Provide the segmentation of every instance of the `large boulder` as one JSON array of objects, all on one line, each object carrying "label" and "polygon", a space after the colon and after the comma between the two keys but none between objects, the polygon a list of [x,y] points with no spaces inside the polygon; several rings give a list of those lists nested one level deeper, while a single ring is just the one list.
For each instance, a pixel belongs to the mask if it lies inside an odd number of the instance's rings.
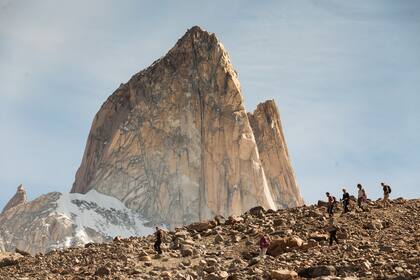
[{"label": "large boulder", "polygon": [[301,238],[294,236],[291,237],[277,238],[271,241],[266,254],[276,257],[285,252],[291,251],[291,250],[299,248],[304,244],[304,242]]},{"label": "large boulder", "polygon": [[217,223],[213,220],[207,220],[209,221],[197,222],[192,224],[188,226],[188,229],[197,231],[198,232],[202,232],[213,228],[216,227]]},{"label": "large boulder", "polygon": [[284,269],[281,269],[277,270],[272,270],[270,276],[272,280],[291,280],[298,279],[298,274],[294,271],[292,271]]}]

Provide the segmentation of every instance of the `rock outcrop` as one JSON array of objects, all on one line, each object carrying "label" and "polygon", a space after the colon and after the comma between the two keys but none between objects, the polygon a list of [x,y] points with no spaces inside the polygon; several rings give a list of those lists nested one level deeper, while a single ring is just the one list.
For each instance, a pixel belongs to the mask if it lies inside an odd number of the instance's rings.
[{"label": "rock outcrop", "polygon": [[[277,208],[273,196],[280,207],[298,205],[302,203],[290,164],[280,151],[286,146],[278,147],[278,166],[282,171],[269,170],[270,181],[268,185],[255,138],[245,108],[237,75],[223,46],[215,36],[197,27],[192,27],[166,55],[119,87],[102,106],[93,122],[80,168],[77,172],[72,192],[85,193],[92,189],[119,199],[129,208],[140,211],[145,217],[156,223],[162,223],[172,227],[210,218],[218,214],[226,216],[240,214],[257,205],[273,209]],[[265,137],[260,142],[265,144]]]},{"label": "rock outcrop", "polygon": [[16,194],[12,197],[3,209],[2,212],[3,213],[12,208],[18,205],[23,204],[27,202],[27,197],[26,192],[22,184],[18,186]]},{"label": "rock outcrop", "polygon": [[[371,279],[417,279],[420,275],[419,257],[420,247],[418,232],[420,221],[420,199],[412,200],[396,199],[384,208],[380,202],[368,202],[364,211],[357,209],[350,213],[334,215],[339,228],[337,233],[339,244],[330,247],[326,239],[314,239],[312,234],[316,232],[326,232],[325,226],[328,220],[328,215],[325,207],[309,206],[273,211],[254,211],[245,213],[234,222],[227,220],[223,223],[213,220],[208,223],[217,225],[206,229],[189,226],[165,233],[162,246],[164,255],[156,256],[153,247],[155,236],[135,237],[125,239],[117,238],[110,244],[91,244],[62,251],[54,251],[44,255],[30,256],[15,258],[8,256],[3,261],[0,253],[0,271],[1,279],[146,279],[215,279],[219,280],[234,279],[305,279],[310,278],[330,280]],[[266,256],[265,260],[260,260],[258,242],[262,232],[269,235],[273,245],[278,245],[279,254]],[[365,229],[364,224],[380,219],[383,229]],[[343,210],[340,204],[339,211]]]},{"label": "rock outcrop", "polygon": [[260,157],[265,173],[269,187],[276,205],[281,208],[299,206],[304,204],[300,192],[290,160],[288,151],[280,119],[280,114],[274,100],[270,100],[258,105],[254,113],[248,113],[248,117],[254,133]]},{"label": "rock outcrop", "polygon": [[18,205],[0,215],[0,252],[20,250],[33,254],[40,253],[45,253],[54,249],[60,249],[85,244],[89,242],[102,242],[111,241],[113,237],[118,235],[127,237],[135,235],[142,235],[151,233],[154,229],[144,226],[145,222],[138,214],[127,208],[117,199],[100,194],[93,190],[86,194],[63,194],[56,192],[49,193],[27,203]]}]

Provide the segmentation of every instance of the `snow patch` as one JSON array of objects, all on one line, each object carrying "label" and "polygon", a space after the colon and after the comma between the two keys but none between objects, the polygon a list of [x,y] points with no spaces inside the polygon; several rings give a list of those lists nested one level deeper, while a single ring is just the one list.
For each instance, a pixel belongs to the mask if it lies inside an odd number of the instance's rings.
[{"label": "snow patch", "polygon": [[92,190],[85,194],[71,193],[66,193],[61,195],[57,202],[55,213],[65,219],[71,220],[75,227],[75,237],[66,239],[64,247],[70,247],[75,240],[84,243],[92,242],[92,230],[105,237],[112,238],[116,236],[128,237],[133,236],[144,236],[152,233],[153,229],[144,225],[147,221],[142,218],[139,214],[132,210],[127,208],[122,202],[115,198],[100,193],[95,190]]}]

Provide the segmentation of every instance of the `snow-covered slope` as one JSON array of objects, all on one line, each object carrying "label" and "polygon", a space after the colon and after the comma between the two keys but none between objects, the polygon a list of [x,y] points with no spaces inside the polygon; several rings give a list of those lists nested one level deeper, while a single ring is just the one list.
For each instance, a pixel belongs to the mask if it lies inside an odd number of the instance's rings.
[{"label": "snow-covered slope", "polygon": [[145,225],[146,221],[137,213],[127,208],[117,199],[93,190],[86,194],[63,194],[54,192],[44,195],[33,201],[11,208],[0,216],[0,250],[10,251],[18,248],[32,253],[45,252],[54,249],[80,245],[90,242],[106,242],[117,236],[125,237],[146,235],[151,233],[153,229]]},{"label": "snow-covered slope", "polygon": [[[121,201],[115,198],[101,194],[94,189],[86,194],[62,194],[57,201],[57,207],[54,214],[61,215],[67,219],[71,220],[75,226],[75,237],[84,243],[93,241],[89,235],[89,230],[93,230],[105,237],[111,237],[120,236],[125,237],[146,235],[152,232],[152,228],[144,226],[145,221],[138,214],[124,206]],[[70,243],[73,238],[69,237]]]}]

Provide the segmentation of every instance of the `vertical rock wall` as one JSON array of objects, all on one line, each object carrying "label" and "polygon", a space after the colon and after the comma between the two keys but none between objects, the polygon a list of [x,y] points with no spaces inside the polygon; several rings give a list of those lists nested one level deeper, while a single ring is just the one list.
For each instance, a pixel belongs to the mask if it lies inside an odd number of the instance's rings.
[{"label": "vertical rock wall", "polygon": [[96,116],[92,126],[82,163],[77,173],[72,192],[84,193],[92,189],[119,198],[130,208],[139,210],[145,217],[159,223],[178,225],[212,217],[217,214],[228,215],[239,214],[256,205],[261,205],[267,208],[275,208],[259,157],[256,143],[245,110],[237,76],[223,47],[214,35],[195,27],[187,32],[167,54],[148,68],[132,77],[129,82],[121,86],[104,104]]},{"label": "vertical rock wall", "polygon": [[303,201],[300,192],[290,160],[288,151],[280,119],[280,115],[274,100],[270,100],[258,105],[254,113],[248,113],[248,117],[250,121],[257,143],[261,161],[263,166],[269,187],[277,206],[283,208],[303,205]]}]

